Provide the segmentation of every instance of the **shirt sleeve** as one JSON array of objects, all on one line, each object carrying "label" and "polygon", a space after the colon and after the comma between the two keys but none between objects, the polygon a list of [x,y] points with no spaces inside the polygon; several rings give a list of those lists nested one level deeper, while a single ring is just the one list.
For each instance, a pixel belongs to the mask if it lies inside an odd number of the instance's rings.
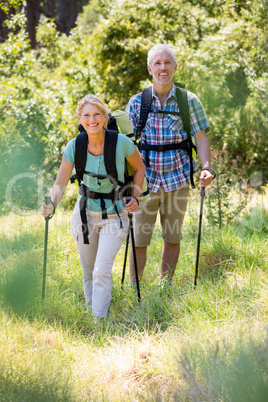
[{"label": "shirt sleeve", "polygon": [[75,158],[75,144],[76,138],[70,140],[67,144],[65,148],[62,152],[62,154],[67,161],[72,164],[74,164]]},{"label": "shirt sleeve", "polygon": [[141,102],[141,93],[133,96],[132,96],[128,103],[126,108],[125,111],[127,114],[131,122],[132,122],[133,130],[135,132],[136,127],[138,123],[139,114]]},{"label": "shirt sleeve", "polygon": [[208,120],[205,111],[201,102],[198,97],[194,94],[188,92],[189,100],[190,123],[191,128],[191,132],[193,135],[200,131],[204,130],[209,131],[210,128]]},{"label": "shirt sleeve", "polygon": [[120,138],[121,148],[123,154],[125,158],[127,158],[133,154],[135,149],[134,143],[126,136],[122,134],[120,135],[119,133]]}]

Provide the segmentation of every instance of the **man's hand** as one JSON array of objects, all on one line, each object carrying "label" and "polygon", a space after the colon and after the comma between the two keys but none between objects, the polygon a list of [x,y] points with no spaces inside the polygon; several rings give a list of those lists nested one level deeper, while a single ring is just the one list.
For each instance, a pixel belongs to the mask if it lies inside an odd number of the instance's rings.
[{"label": "man's hand", "polygon": [[206,187],[211,184],[211,183],[216,176],[216,174],[213,169],[209,168],[203,168],[203,170],[201,172],[200,178],[200,182],[202,187]]}]

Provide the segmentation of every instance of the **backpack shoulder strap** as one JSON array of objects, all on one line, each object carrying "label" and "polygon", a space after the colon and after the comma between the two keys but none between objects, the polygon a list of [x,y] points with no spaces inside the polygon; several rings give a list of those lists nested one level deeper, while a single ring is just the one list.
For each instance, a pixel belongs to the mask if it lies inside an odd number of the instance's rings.
[{"label": "backpack shoulder strap", "polygon": [[140,131],[145,127],[148,116],[149,113],[151,109],[152,99],[152,86],[150,86],[142,91],[142,96],[140,110],[139,123],[137,129],[138,127],[138,134],[140,134]]},{"label": "backpack shoulder strap", "polygon": [[187,137],[189,146],[190,170],[190,179],[192,188],[195,188],[193,176],[193,153],[192,151],[194,147],[192,140],[192,138],[190,128],[190,117],[188,99],[187,90],[181,87],[176,86],[176,95],[177,101],[181,115],[183,123],[184,128],[187,133]]},{"label": "backpack shoulder strap", "polygon": [[105,138],[104,151],[104,161],[107,174],[117,181],[118,179],[118,175],[116,167],[116,148],[118,136],[118,132],[114,130],[106,130]]},{"label": "backpack shoulder strap", "polygon": [[176,95],[177,101],[181,115],[183,123],[184,128],[187,133],[187,137],[190,142],[191,140],[190,125],[190,121],[189,108],[187,90],[184,89],[184,88],[176,86]]},{"label": "backpack shoulder strap", "polygon": [[80,133],[77,135],[75,145],[75,164],[76,174],[79,181],[79,182],[82,181],[84,172],[85,170],[87,155],[87,143],[88,139],[87,132],[83,129],[82,125],[81,127],[79,126]]}]

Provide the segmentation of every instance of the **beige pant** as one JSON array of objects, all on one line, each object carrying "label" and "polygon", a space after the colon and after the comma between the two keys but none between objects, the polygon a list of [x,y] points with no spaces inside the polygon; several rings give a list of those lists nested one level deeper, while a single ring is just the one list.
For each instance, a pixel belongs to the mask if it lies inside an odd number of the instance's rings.
[{"label": "beige pant", "polygon": [[182,227],[187,205],[189,189],[189,185],[188,184],[183,187],[173,191],[168,192],[164,192],[160,186],[158,193],[150,193],[150,198],[140,204],[141,208],[134,215],[134,222],[135,244],[138,247],[146,247],[150,244],[158,212],[160,213],[160,221],[162,229],[162,236],[165,241],[174,244],[180,243],[182,236]]},{"label": "beige pant", "polygon": [[79,207],[77,204],[73,212],[72,223],[73,234],[76,241],[81,263],[83,278],[83,285],[86,303],[94,315],[101,317],[107,316],[110,306],[112,286],[112,269],[114,260],[123,242],[127,235],[128,229],[128,217],[126,211],[122,211],[120,214],[123,225],[122,230],[120,227],[120,222],[117,214],[111,214],[108,219],[103,220],[101,214],[92,212],[87,210],[88,225],[89,233],[89,240],[90,244],[84,244],[83,239]]}]

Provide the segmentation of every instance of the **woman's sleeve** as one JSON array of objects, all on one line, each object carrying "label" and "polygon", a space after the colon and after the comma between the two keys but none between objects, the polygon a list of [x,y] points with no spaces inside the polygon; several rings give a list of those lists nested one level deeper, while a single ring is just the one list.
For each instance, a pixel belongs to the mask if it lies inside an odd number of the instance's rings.
[{"label": "woman's sleeve", "polygon": [[135,149],[134,143],[128,137],[124,136],[123,143],[123,153],[126,158],[127,158],[133,154]]},{"label": "woman's sleeve", "polygon": [[75,138],[71,140],[67,143],[67,144],[65,148],[62,152],[62,154],[67,161],[72,164],[74,164],[75,158],[75,143],[76,139]]}]

